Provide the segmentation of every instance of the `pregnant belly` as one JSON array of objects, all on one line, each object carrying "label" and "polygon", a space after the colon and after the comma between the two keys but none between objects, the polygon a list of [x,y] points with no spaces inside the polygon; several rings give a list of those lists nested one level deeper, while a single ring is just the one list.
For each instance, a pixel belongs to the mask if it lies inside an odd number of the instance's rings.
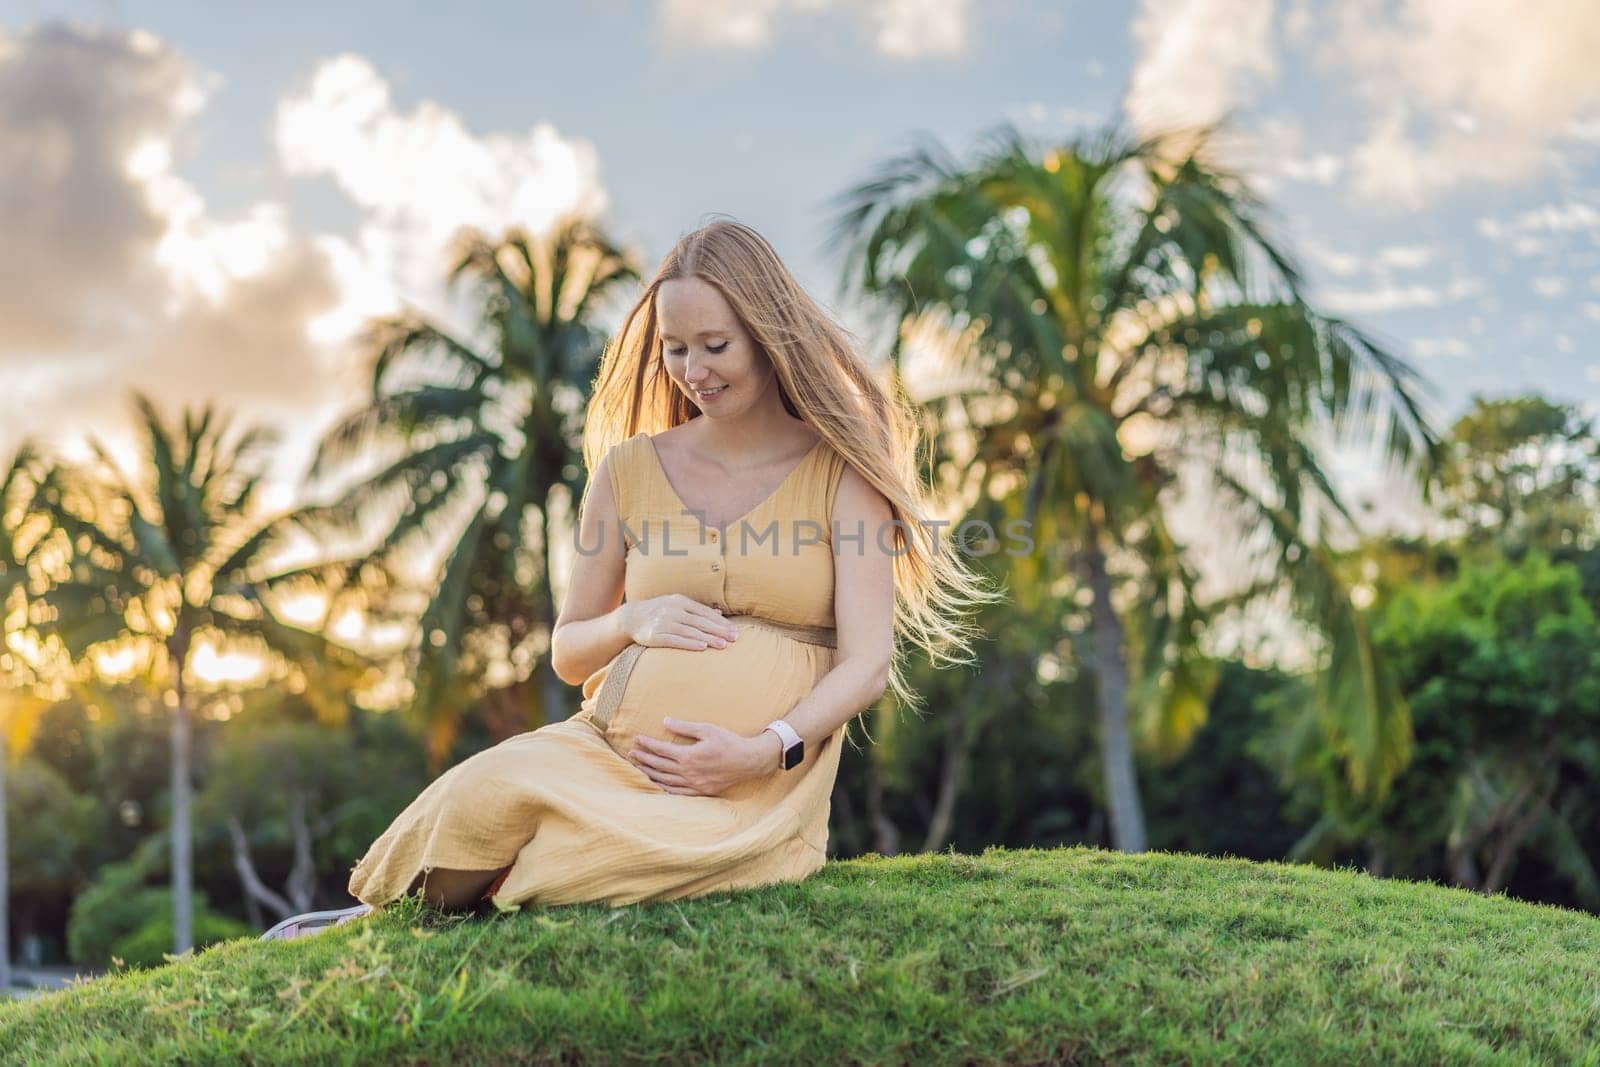
[{"label": "pregnant belly", "polygon": [[[813,687],[817,649],[776,632],[755,626],[744,626],[737,639],[722,649],[688,650],[653,646],[629,646],[639,649],[626,679],[609,673],[588,704],[598,708],[604,697],[617,701],[616,709],[605,729],[606,741],[622,756],[631,749],[635,737],[641,734],[670,742],[688,742],[691,738],[673,733],[662,721],[667,718],[718,724],[745,736],[753,736],[774,719],[784,716]],[[622,685],[620,693],[605,693],[615,685]]]}]

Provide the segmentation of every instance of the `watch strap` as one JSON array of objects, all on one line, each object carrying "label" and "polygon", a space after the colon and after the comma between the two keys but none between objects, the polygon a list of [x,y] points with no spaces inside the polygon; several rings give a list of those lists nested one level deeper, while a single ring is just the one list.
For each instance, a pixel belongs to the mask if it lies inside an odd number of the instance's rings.
[{"label": "watch strap", "polygon": [[776,733],[782,743],[779,764],[780,769],[790,769],[803,759],[803,740],[789,723],[779,718],[768,724],[765,729]]}]

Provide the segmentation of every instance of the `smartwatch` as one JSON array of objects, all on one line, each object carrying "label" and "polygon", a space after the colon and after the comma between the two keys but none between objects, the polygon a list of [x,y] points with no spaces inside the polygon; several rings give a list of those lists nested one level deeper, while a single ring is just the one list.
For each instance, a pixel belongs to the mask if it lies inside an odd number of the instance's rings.
[{"label": "smartwatch", "polygon": [[765,730],[774,732],[778,735],[783,745],[780,757],[780,769],[789,770],[800,764],[804,757],[804,741],[786,721],[779,719],[769,723]]}]

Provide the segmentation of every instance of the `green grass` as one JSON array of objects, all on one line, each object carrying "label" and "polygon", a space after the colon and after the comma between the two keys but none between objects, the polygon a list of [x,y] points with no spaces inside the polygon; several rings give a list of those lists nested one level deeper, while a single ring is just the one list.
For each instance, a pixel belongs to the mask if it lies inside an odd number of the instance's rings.
[{"label": "green grass", "polygon": [[1480,1062],[1600,1064],[1600,919],[1584,913],[1339,870],[1162,853],[1135,855],[1074,847],[834,861],[808,881],[653,905],[579,905],[468,919],[422,907],[417,897],[346,927],[294,942],[231,941],[151,971],[115,974],[0,1008],[0,1062],[688,1063],[1303,1063]]}]

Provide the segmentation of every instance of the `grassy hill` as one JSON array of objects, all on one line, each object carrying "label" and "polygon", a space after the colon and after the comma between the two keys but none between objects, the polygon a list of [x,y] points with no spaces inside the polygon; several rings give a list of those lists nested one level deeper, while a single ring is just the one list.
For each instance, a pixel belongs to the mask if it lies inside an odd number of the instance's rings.
[{"label": "grassy hill", "polygon": [[703,1061],[758,1063],[1277,1063],[1503,1062],[1600,1064],[1600,917],[1345,871],[1161,853],[1136,855],[1075,848],[836,861],[805,882],[654,905],[541,908],[470,921],[422,908],[416,899],[335,931],[293,942],[230,941],[154,971],[117,974],[0,1007],[0,1062],[90,1062],[681,1063]]}]

